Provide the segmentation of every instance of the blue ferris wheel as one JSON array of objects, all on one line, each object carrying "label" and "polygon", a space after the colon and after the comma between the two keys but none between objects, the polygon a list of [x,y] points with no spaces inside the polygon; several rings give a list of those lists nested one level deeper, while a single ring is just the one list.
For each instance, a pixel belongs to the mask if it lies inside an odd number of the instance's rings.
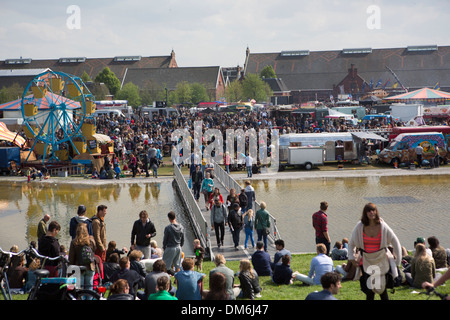
[{"label": "blue ferris wheel", "polygon": [[26,87],[22,95],[21,106],[23,121],[23,130],[28,139],[32,141],[32,148],[25,161],[30,157],[32,150],[38,158],[42,158],[43,163],[48,162],[57,162],[69,160],[73,156],[85,152],[86,138],[83,134],[82,127],[84,122],[95,123],[93,116],[95,109],[95,98],[83,82],[81,78],[61,72],[48,70],[33,78]]}]

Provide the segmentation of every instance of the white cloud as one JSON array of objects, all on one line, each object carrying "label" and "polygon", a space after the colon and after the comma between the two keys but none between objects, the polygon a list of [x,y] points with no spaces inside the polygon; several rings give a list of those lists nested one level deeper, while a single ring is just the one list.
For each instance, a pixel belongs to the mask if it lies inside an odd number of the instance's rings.
[{"label": "white cloud", "polygon": [[[125,54],[150,56],[167,55],[174,49],[180,66],[220,65],[225,66],[243,65],[247,44],[253,52],[276,52],[293,49],[326,50],[339,50],[345,47],[370,47],[375,48],[398,47],[416,44],[428,44],[449,45],[447,32],[449,28],[450,14],[446,0],[426,2],[375,0],[316,0],[312,1],[272,0],[153,0],[146,1],[130,0],[101,0],[93,1],[80,0],[76,1],[59,1],[57,5],[34,2],[26,7],[17,2],[8,2],[0,13],[0,59],[22,55],[31,57],[50,58],[66,56],[108,57]],[[67,7],[75,3],[81,8],[81,30],[70,30],[66,27]],[[366,23],[368,18],[367,8],[370,4],[380,7],[381,29],[369,30]]]}]

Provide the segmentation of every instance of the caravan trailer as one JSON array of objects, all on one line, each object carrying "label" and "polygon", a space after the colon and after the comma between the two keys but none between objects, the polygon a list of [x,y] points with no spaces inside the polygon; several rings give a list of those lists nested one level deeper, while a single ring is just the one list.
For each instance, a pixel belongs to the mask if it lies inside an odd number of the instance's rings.
[{"label": "caravan trailer", "polygon": [[357,146],[352,134],[351,132],[331,133],[324,132],[326,133],[305,133],[285,134],[280,136],[279,141],[279,155],[280,163],[286,163],[289,159],[289,147],[317,146],[321,146],[325,147],[325,161],[350,161],[358,159]]}]

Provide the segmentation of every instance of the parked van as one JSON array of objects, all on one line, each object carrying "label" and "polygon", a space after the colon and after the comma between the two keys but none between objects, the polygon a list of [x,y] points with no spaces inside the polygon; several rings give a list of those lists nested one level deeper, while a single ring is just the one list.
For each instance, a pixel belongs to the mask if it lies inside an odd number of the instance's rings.
[{"label": "parked van", "polygon": [[143,118],[147,118],[151,120],[155,119],[155,118],[160,116],[167,117],[171,116],[178,115],[178,113],[177,109],[169,107],[158,108],[156,107],[141,107],[139,110],[140,114]]},{"label": "parked van", "polygon": [[395,139],[391,141],[389,145],[379,153],[378,157],[381,163],[394,164],[394,162],[401,163],[411,163],[415,161],[417,157],[415,149],[418,145],[421,145],[423,149],[422,160],[429,160],[435,156],[435,147],[438,146],[439,150],[440,159],[446,162],[448,153],[447,144],[442,133],[436,132],[422,132],[420,133],[403,133],[398,135]]},{"label": "parked van", "polygon": [[102,109],[100,110],[96,110],[93,116],[97,117],[100,116],[105,115],[111,117],[125,117],[125,116],[120,110],[114,109]]},{"label": "parked van", "polygon": [[289,147],[294,147],[317,146],[325,148],[325,161],[349,161],[358,159],[357,146],[352,134],[351,132],[332,133],[325,132],[321,133],[307,133],[285,134],[280,136],[279,141],[279,154],[280,164],[289,162]]}]

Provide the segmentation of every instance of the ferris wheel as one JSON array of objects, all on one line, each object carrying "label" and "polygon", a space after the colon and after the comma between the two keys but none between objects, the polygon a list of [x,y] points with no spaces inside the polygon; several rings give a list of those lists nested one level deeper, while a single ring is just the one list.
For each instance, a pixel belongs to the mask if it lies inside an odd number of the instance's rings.
[{"label": "ferris wheel", "polygon": [[[93,116],[95,109],[95,99],[82,80],[78,77],[61,72],[47,70],[30,81],[23,93],[21,104],[24,134],[33,142],[31,149],[38,157],[42,157],[43,162],[55,162],[67,160],[73,155],[84,153],[86,146],[86,138],[83,134],[82,127],[84,123],[95,123]],[[25,161],[30,157],[30,152]]]}]

